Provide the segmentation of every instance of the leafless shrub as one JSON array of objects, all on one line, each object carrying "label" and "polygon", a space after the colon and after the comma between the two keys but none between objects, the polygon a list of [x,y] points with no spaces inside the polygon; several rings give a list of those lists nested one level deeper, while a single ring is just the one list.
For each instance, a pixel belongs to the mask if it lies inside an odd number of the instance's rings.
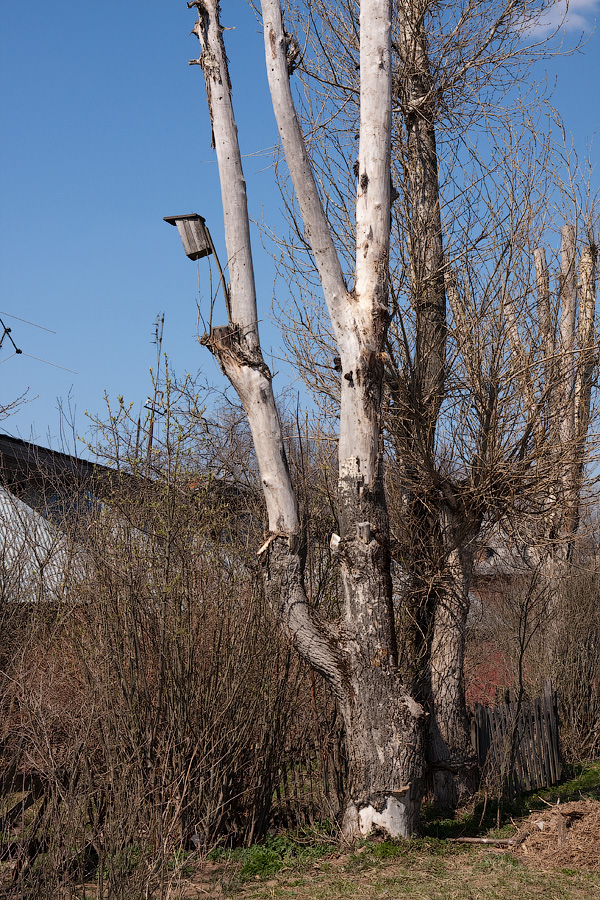
[{"label": "leafless shrub", "polygon": [[573,761],[598,757],[600,750],[600,575],[593,563],[587,571],[574,567],[574,571],[564,576],[558,587],[560,602],[560,617],[554,654],[550,661],[552,677],[559,693],[560,704],[562,749],[566,760]]},{"label": "leafless shrub", "polygon": [[112,898],[177,897],[179,861],[186,852],[202,852],[221,842],[243,844],[258,839],[267,828],[285,742],[304,672],[283,640],[264,601],[260,576],[246,549],[249,534],[262,524],[256,497],[197,469],[202,440],[169,407],[153,447],[151,479],[139,477],[134,443],[128,439],[126,410],[122,405],[105,430],[118,450],[114,475],[99,481],[93,500],[88,490],[85,523],[78,520],[76,562],[60,591],[13,594],[2,605],[4,632],[12,634],[11,650],[2,657],[0,748],[4,773],[1,833],[5,887],[14,897],[70,897],[87,884],[91,893]]},{"label": "leafless shrub", "polygon": [[[473,681],[473,674],[480,666],[491,687],[501,692],[509,688],[516,699],[524,702],[538,695],[545,680],[550,679],[559,699],[561,752],[567,762],[596,757],[600,751],[600,610],[598,602],[600,581],[595,552],[580,545],[575,549],[572,561],[550,570],[540,568],[529,571],[506,571],[483,589],[469,630],[467,655],[471,663],[468,673]],[[492,699],[488,692],[488,697],[471,696],[489,703]],[[507,751],[507,766],[511,760],[510,747]]]}]

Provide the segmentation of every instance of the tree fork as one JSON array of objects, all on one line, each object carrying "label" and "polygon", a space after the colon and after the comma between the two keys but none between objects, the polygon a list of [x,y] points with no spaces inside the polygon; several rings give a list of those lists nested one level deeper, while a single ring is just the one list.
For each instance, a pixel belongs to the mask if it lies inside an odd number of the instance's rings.
[{"label": "tree fork", "polygon": [[228,261],[231,277],[229,326],[216,329],[205,339],[244,405],[252,433],[269,515],[269,533],[259,552],[268,600],[302,656],[326,678],[336,695],[345,722],[351,770],[344,829],[348,835],[365,834],[376,824],[396,836],[409,836],[416,828],[423,784],[423,710],[406,692],[398,671],[390,576],[389,527],[381,479],[380,427],[383,365],[382,354],[388,322],[387,291],[390,217],[390,145],[391,123],[390,0],[364,0],[361,4],[361,100],[355,289],[349,293],[323,209],[289,88],[289,36],[284,31],[279,0],[262,0],[266,60],[273,106],[289,168],[331,316],[343,370],[339,451],[339,500],[342,535],[338,542],[344,594],[344,613],[339,627],[321,620],[307,602],[298,547],[299,520],[272,389],[271,376],[260,352],[245,188],[217,0],[197,0],[199,19],[194,31],[202,46],[200,62],[205,79],[222,191]]}]

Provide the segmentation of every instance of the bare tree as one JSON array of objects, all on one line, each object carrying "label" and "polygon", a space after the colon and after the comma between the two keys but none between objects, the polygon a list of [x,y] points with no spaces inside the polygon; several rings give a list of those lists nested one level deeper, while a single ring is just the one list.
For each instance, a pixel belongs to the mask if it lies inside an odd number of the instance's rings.
[{"label": "bare tree", "polygon": [[[548,353],[545,325],[533,300],[532,252],[546,238],[549,214],[551,147],[532,112],[515,97],[512,109],[502,110],[503,96],[512,82],[522,79],[535,59],[553,51],[548,39],[536,41],[533,29],[548,9],[544,1],[528,6],[474,0],[451,11],[426,2],[393,3],[393,193],[398,199],[393,215],[390,284],[393,319],[386,338],[386,394],[384,418],[391,448],[387,463],[394,555],[402,573],[403,608],[401,642],[401,666],[414,695],[428,706],[428,761],[437,802],[450,807],[474,788],[476,773],[464,695],[464,637],[469,605],[469,589],[478,542],[497,523],[543,508],[542,496],[554,495],[544,510],[555,509],[566,492],[551,490],[557,473],[566,462],[566,445],[558,451],[549,427],[550,410],[567,368],[575,383],[572,352],[565,347],[562,376]],[[296,9],[296,28],[307,36],[300,72],[312,102],[304,105],[304,126],[327,198],[338,247],[349,267],[353,212],[351,177],[359,172],[353,161],[353,108],[357,104],[359,63],[358,4],[352,0],[315,0]],[[288,342],[309,386],[315,384],[335,411],[339,378],[331,364],[331,337],[316,300],[318,283],[301,284],[311,271],[304,222],[287,196],[292,230],[281,264],[299,272],[296,326],[288,331]],[[335,132],[319,128],[325,113]]]},{"label": "bare tree", "polygon": [[364,0],[360,13],[360,131],[356,204],[356,249],[353,288],[348,285],[324,210],[288,84],[295,50],[283,24],[279,0],[262,2],[267,67],[273,108],[304,225],[334,329],[342,372],[340,404],[338,502],[341,534],[332,538],[340,563],[344,593],[343,613],[338,623],[324,622],[309,604],[304,586],[298,507],[289,472],[269,372],[260,351],[245,188],[217,0],[193,0],[199,16],[194,30],[201,43],[200,63],[204,74],[221,182],[230,285],[230,322],[204,337],[239,396],[250,423],[268,511],[269,532],[260,552],[267,595],[302,656],[325,677],[337,697],[346,727],[350,768],[349,795],[344,820],[345,834],[367,833],[374,824],[395,835],[411,835],[418,820],[423,775],[422,708],[407,692],[398,667],[390,572],[389,529],[383,486],[381,418],[385,339],[388,322],[388,272],[390,225],[390,178],[392,106],[391,7],[389,0]]},{"label": "bare tree", "polygon": [[[438,802],[449,807],[473,788],[475,773],[464,694],[464,639],[476,546],[485,530],[537,508],[564,456],[551,451],[549,404],[559,372],[548,363],[543,318],[532,299],[533,256],[548,223],[548,145],[523,106],[521,132],[494,107],[494,95],[548,49],[547,41],[525,43],[521,36],[545,15],[546,2],[525,10],[513,3],[470,3],[446,21],[435,5],[313,1],[287,10],[304,46],[284,28],[279,2],[262,3],[267,64],[272,100],[293,193],[286,196],[293,227],[290,265],[296,272],[302,299],[297,301],[297,359],[307,381],[325,392],[339,414],[339,535],[333,537],[344,585],[344,611],[338,623],[321,621],[306,600],[297,503],[289,477],[268,371],[260,354],[245,191],[216,2],[197,0],[197,28],[220,172],[232,300],[230,323],[204,337],[240,397],[249,418],[269,512],[269,533],[260,553],[270,600],[303,656],[326,677],[340,704],[347,730],[352,774],[345,828],[348,833],[379,823],[395,834],[412,831],[422,788],[423,705],[427,705],[427,758]],[[393,550],[403,573],[402,659],[397,658],[380,424],[385,415],[396,458],[387,460],[387,477],[397,476]],[[465,139],[457,152],[441,158],[438,144],[480,117],[490,144],[483,155]],[[294,105],[289,77],[299,66],[309,92],[305,107]],[[321,322],[317,294],[323,292],[331,324]],[[405,750],[392,752],[398,738]]]},{"label": "bare tree", "polygon": [[[414,392],[418,343],[394,373],[396,415],[414,425],[395,433],[400,475],[409,498],[404,505],[403,558],[411,578],[408,605],[417,646],[409,644],[410,660],[422,659],[421,675],[430,706],[428,755],[437,802],[450,807],[473,787],[473,776],[464,693],[464,638],[469,608],[469,590],[478,545],[490,529],[500,529],[504,540],[516,540],[536,570],[541,557],[549,553],[568,554],[577,533],[582,499],[584,463],[588,453],[592,390],[599,346],[594,335],[594,242],[590,234],[582,236],[580,293],[575,283],[576,242],[574,225],[563,227],[562,273],[550,304],[548,270],[543,270],[541,243],[551,237],[550,193],[544,183],[544,167],[529,169],[524,156],[531,144],[524,141],[518,155],[510,151],[503,177],[507,187],[496,191],[495,204],[486,212],[478,205],[479,220],[494,240],[481,250],[473,248],[446,264],[445,291],[448,304],[445,365],[438,410],[433,409],[436,441],[428,448]],[[417,337],[425,333],[414,315],[413,322]],[[399,346],[406,345],[404,334],[398,330]],[[582,219],[578,208],[571,214]]]}]

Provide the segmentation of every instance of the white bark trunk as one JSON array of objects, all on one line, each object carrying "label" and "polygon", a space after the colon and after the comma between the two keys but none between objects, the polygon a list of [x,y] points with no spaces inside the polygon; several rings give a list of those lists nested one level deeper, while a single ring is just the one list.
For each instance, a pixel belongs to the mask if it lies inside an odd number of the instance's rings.
[{"label": "white bark trunk", "polygon": [[248,417],[257,458],[267,510],[270,531],[274,533],[284,533],[297,536],[300,528],[297,502],[291,481],[280,424],[273,393],[270,373],[262,358],[259,347],[251,352],[245,345],[236,323],[229,326],[214,328],[210,335],[204,336],[203,341],[217,357],[222,368],[238,395]]},{"label": "white bark trunk", "polygon": [[286,61],[286,39],[279,0],[262,0],[268,78],[274,110],[288,166],[308,238],[316,263],[333,327],[342,366],[341,418],[339,452],[341,478],[344,465],[353,468],[355,459],[366,485],[372,485],[377,473],[381,376],[377,372],[374,384],[370,371],[382,350],[387,318],[387,271],[390,219],[390,139],[391,117],[390,20],[389,3],[376,0],[361,4],[361,20],[369,24],[361,38],[361,123],[359,151],[359,181],[357,197],[357,254],[355,291],[348,292],[324,212],[293,103]]},{"label": "white bark trunk", "polygon": [[239,150],[236,125],[231,100],[231,88],[220,26],[218,20],[218,0],[203,0],[197,6],[200,14],[194,30],[201,44],[200,64],[204,72],[209,110],[220,177],[230,288],[232,322],[239,327],[241,338],[251,351],[259,347],[255,287],[247,205],[246,187]]},{"label": "white bark trunk", "polygon": [[381,357],[387,325],[387,289],[390,213],[390,139],[391,117],[390,0],[363,0],[361,7],[361,129],[357,207],[356,290],[348,292],[323,210],[292,101],[286,59],[287,42],[278,0],[263,0],[266,60],[272,99],[286,157],[331,314],[342,363],[342,408],[339,451],[339,502],[342,533],[338,546],[345,595],[344,618],[339,630],[320,620],[307,603],[297,546],[298,510],[288,470],[271,384],[271,377],[260,352],[245,192],[217,0],[193,0],[200,16],[195,31],[202,44],[201,63],[205,77],[222,187],[229,266],[232,273],[230,326],[214,329],[205,339],[240,397],[250,423],[268,509],[270,532],[260,552],[268,598],[304,658],[322,673],[336,693],[346,724],[351,762],[351,788],[345,824],[348,833],[366,833],[376,822],[395,835],[409,836],[416,826],[422,790],[422,709],[406,695],[398,674],[390,575],[389,532],[380,468],[380,412],[383,371]]},{"label": "white bark trunk", "polygon": [[251,428],[267,505],[270,531],[298,534],[299,526],[297,504],[290,477],[268,369],[261,356],[258,331],[256,294],[251,249],[246,191],[236,126],[231,98],[231,89],[221,29],[218,19],[218,0],[203,0],[197,4],[199,18],[194,30],[201,44],[200,64],[204,74],[221,184],[226,244],[231,282],[229,291],[231,320],[228,327],[216,329],[204,339],[215,354],[243,403]]},{"label": "white bark trunk", "polygon": [[256,306],[256,295],[250,245],[248,212],[237,132],[231,99],[230,85],[221,27],[218,18],[219,0],[198,0],[195,4],[199,17],[194,30],[201,43],[200,63],[204,74],[221,182],[225,220],[225,233],[231,276],[229,325],[214,329],[202,339],[215,355],[242,402],[250,424],[268,513],[269,535],[262,554],[267,592],[278,609],[282,625],[294,640],[298,649],[329,681],[339,693],[341,681],[339,654],[329,631],[309,606],[302,583],[298,553],[299,522],[298,507],[289,472],[279,419],[272,389],[271,376],[260,351]]},{"label": "white bark trunk", "polygon": [[337,343],[341,347],[353,337],[346,334],[343,313],[346,303],[347,289],[340,263],[331,235],[296,112],[289,81],[287,58],[287,40],[283,24],[280,0],[262,0],[262,9],[267,73],[272,103],[290,175],[298,201],[301,216],[314,257],[332,322]]},{"label": "white bark trunk", "polygon": [[346,834],[366,833],[377,823],[393,835],[409,836],[416,826],[422,786],[421,708],[406,696],[399,679],[391,591],[388,524],[380,472],[380,415],[383,369],[381,356],[388,321],[387,288],[390,221],[390,143],[391,123],[390,0],[364,0],[361,4],[361,112],[356,221],[356,270],[354,291],[347,290],[313,175],[292,99],[285,56],[286,42],[279,0],[262,0],[269,85],[285,155],[332,322],[342,366],[339,453],[339,504],[342,535],[336,543],[344,584],[343,653],[347,663],[347,693],[339,700],[346,725],[351,766],[350,795],[343,826]]},{"label": "white bark trunk", "polygon": [[353,476],[352,471],[356,461],[365,486],[372,489],[379,474],[379,447],[381,398],[383,371],[381,358],[388,321],[388,271],[390,228],[391,106],[391,8],[388,0],[363,0],[360,5],[360,58],[361,62],[359,168],[356,210],[356,273],[354,294],[349,296],[344,318],[345,332],[357,335],[357,344],[344,353],[340,352],[343,373],[341,399],[339,456],[341,481]]}]

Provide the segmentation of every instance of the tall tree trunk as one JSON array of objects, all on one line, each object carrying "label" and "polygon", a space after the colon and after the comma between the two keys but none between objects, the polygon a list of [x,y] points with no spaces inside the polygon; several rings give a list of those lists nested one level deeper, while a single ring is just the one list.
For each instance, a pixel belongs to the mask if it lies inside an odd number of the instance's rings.
[{"label": "tall tree trunk", "polygon": [[406,184],[405,205],[410,267],[410,292],[415,314],[415,344],[410,393],[413,405],[410,426],[426,463],[432,461],[438,416],[444,395],[447,333],[444,264],[435,124],[435,88],[428,59],[424,9],[414,0],[402,0],[397,4],[399,69],[394,92],[400,102],[404,125],[401,153],[405,171]]},{"label": "tall tree trunk", "polygon": [[347,835],[366,834],[375,824],[394,836],[410,836],[417,826],[423,787],[423,710],[406,692],[398,667],[390,577],[389,526],[382,485],[380,431],[383,362],[382,355],[389,315],[387,308],[390,201],[391,68],[390,61],[390,0],[361,0],[361,114],[356,216],[356,266],[354,291],[347,288],[323,209],[290,92],[287,52],[291,38],[284,30],[279,0],[262,0],[268,82],[286,159],[331,316],[342,366],[338,495],[341,535],[333,536],[343,580],[344,608],[341,623],[323,622],[307,601],[298,546],[298,508],[286,461],[269,371],[260,352],[245,189],[217,0],[191,0],[199,15],[195,30],[203,49],[199,61],[205,78],[222,190],[228,260],[231,277],[229,326],[214,329],[204,339],[237,392],[249,419],[267,505],[269,529],[259,555],[263,568],[267,598],[302,657],[325,677],[336,696],[345,721],[350,765],[349,793],[343,827]]},{"label": "tall tree trunk", "polygon": [[340,551],[344,596],[343,628],[348,659],[348,692],[341,704],[346,728],[350,768],[350,791],[343,826],[346,834],[364,833],[377,824],[392,833],[407,835],[416,829],[423,788],[423,710],[407,693],[399,673],[391,587],[389,545],[389,526],[381,478],[378,474],[371,489],[365,484],[356,467],[347,462],[340,474],[340,521],[342,532]]},{"label": "tall tree trunk", "polygon": [[423,735],[420,723],[421,709],[407,696],[397,673],[393,667],[375,666],[361,655],[351,660],[352,672],[351,689],[345,703],[341,704],[346,730],[350,777],[348,797],[342,824],[344,834],[348,837],[368,833],[376,825],[389,834],[406,837],[414,833],[418,826],[423,784]]},{"label": "tall tree trunk", "polygon": [[441,809],[451,810],[474,793],[477,787],[478,765],[471,742],[470,723],[465,702],[464,659],[467,619],[469,611],[469,590],[473,569],[473,552],[468,542],[449,553],[446,569],[437,594],[429,663],[431,702],[428,733],[428,759],[435,805]]},{"label": "tall tree trunk", "polygon": [[406,551],[409,581],[407,593],[409,610],[408,651],[413,685],[429,710],[427,758],[436,805],[450,809],[476,787],[476,774],[470,742],[470,726],[464,695],[464,644],[469,601],[468,585],[472,566],[470,548],[463,546],[446,551],[448,507],[434,482],[437,423],[445,392],[446,344],[447,329],[445,276],[435,124],[435,91],[428,58],[423,9],[415,0],[405,0],[397,4],[399,68],[397,86],[404,122],[403,158],[407,185],[405,201],[408,222],[411,298],[415,315],[415,345],[410,381],[403,404],[405,411],[400,443],[407,461],[405,476],[409,497],[407,523],[408,539]]}]

